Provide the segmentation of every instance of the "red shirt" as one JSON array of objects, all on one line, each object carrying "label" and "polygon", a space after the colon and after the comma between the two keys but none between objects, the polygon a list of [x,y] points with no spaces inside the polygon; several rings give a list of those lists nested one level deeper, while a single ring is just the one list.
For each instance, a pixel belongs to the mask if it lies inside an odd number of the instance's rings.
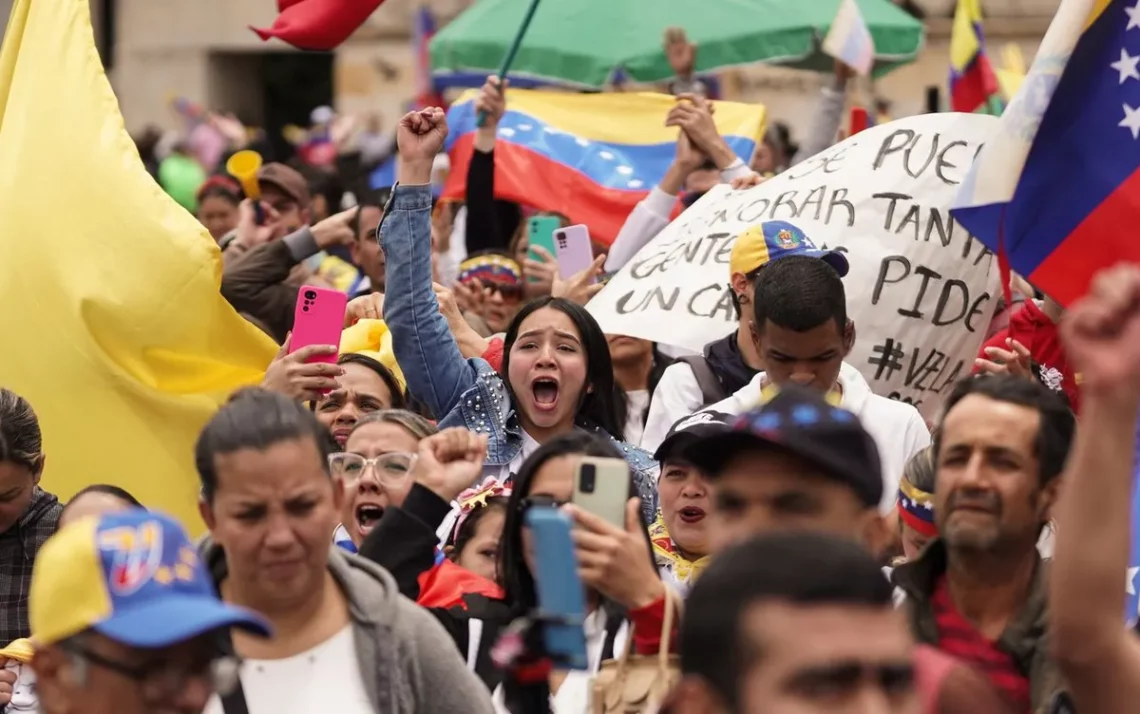
[{"label": "red shirt", "polygon": [[942,575],[937,582],[931,600],[939,636],[938,649],[973,667],[986,676],[998,691],[1004,694],[1015,707],[1015,711],[1030,714],[1031,698],[1029,681],[1019,668],[1011,655],[998,648],[996,644],[988,639],[958,612],[951,598],[946,576]]},{"label": "red shirt", "polygon": [[1042,376],[1047,385],[1066,394],[1075,413],[1079,412],[1079,392],[1076,375],[1070,367],[1061,342],[1057,325],[1044,313],[1035,301],[1027,300],[1010,318],[1009,325],[985,342],[978,356],[988,360],[985,351],[986,347],[997,347],[1008,350],[1005,341],[1011,337],[1024,345],[1030,352],[1033,361],[1040,365]]}]

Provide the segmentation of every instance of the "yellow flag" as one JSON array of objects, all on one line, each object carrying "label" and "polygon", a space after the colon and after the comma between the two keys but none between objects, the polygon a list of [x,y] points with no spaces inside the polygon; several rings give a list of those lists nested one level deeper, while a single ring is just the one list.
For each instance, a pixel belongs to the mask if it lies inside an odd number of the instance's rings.
[{"label": "yellow flag", "polygon": [[202,531],[196,505],[198,488],[192,448],[199,429],[234,388],[257,381],[276,351],[273,343],[233,311],[220,294],[221,257],[205,228],[161,190],[146,172],[129,137],[94,44],[87,0],[16,0],[0,54],[0,383],[29,399],[39,416],[44,433],[46,460],[44,487],[64,499],[87,484],[105,481],[128,489],[147,505],[173,513],[193,531]]}]

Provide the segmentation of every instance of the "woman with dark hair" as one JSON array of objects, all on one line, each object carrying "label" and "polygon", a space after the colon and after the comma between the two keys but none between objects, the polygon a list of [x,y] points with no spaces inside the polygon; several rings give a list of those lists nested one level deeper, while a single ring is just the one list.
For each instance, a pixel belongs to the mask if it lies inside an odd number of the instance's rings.
[{"label": "woman with dark hair", "polygon": [[59,519],[59,528],[86,517],[95,516],[136,508],[145,508],[139,500],[123,488],[109,484],[92,484],[78,491],[64,506]]},{"label": "woman with dark hair", "polygon": [[[610,439],[574,430],[550,439],[527,458],[517,474],[507,503],[498,552],[497,573],[502,592],[465,593],[451,602],[425,604],[420,596],[424,576],[436,561],[437,531],[450,509],[450,504],[481,470],[478,454],[458,453],[445,444],[448,431],[421,441],[412,485],[401,506],[389,508],[361,547],[361,554],[386,568],[397,580],[402,594],[429,608],[452,635],[468,663],[493,691],[503,684],[503,674],[491,661],[489,651],[505,625],[537,609],[533,550],[525,523],[526,510],[533,506],[562,507],[572,499],[574,472],[583,456],[619,458],[622,454]],[[657,575],[647,531],[637,504],[637,490],[631,475],[626,529],[620,529],[569,505],[565,509],[575,520],[579,573],[585,586],[588,616],[585,625],[590,672],[551,674],[552,710],[558,714],[585,714],[589,679],[600,663],[623,648],[631,620],[636,625],[635,648],[643,654],[657,651],[664,609],[664,586]],[[469,433],[452,428],[460,450],[470,447]],[[514,693],[496,691],[497,708],[501,711]]]},{"label": "woman with dark hair", "polygon": [[216,241],[220,241],[222,237],[237,227],[238,219],[238,206],[242,199],[242,191],[236,181],[227,176],[215,175],[203,182],[196,192],[197,206],[196,217],[207,229]]},{"label": "woman with dark hair", "polygon": [[625,415],[621,412],[608,345],[596,321],[579,305],[560,298],[542,298],[523,307],[507,327],[502,368],[497,372],[483,359],[464,360],[440,308],[431,283],[431,161],[446,137],[446,121],[438,109],[405,115],[399,130],[401,184],[394,189],[390,208],[381,224],[381,240],[387,259],[389,288],[384,305],[384,319],[393,336],[393,348],[410,392],[423,400],[442,427],[462,426],[489,438],[484,475],[506,480],[519,469],[524,459],[551,438],[579,429],[605,434],[614,441],[632,468],[647,521],[655,509],[654,482],[657,466],[648,453],[620,442]]},{"label": "woman with dark hair", "polygon": [[339,356],[337,363],[341,371],[332,390],[322,395],[314,403],[314,410],[319,421],[328,427],[339,445],[343,448],[356,423],[367,414],[387,409],[406,409],[407,401],[399,382],[391,371],[381,363],[365,355],[350,353]]},{"label": "woman with dark hair", "polygon": [[623,335],[607,334],[607,341],[612,358],[615,381],[620,388],[619,393],[621,411],[624,415],[624,436],[629,443],[640,445],[653,394],[666,368],[673,363],[671,359],[660,352],[655,342]]}]

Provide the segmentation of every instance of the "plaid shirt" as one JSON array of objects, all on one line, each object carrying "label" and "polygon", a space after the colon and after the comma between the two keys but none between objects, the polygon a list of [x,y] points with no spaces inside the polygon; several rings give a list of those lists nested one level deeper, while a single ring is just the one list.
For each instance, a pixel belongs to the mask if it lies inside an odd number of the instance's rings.
[{"label": "plaid shirt", "polygon": [[62,506],[55,496],[44,491],[37,486],[27,509],[16,524],[0,535],[0,646],[30,635],[28,611],[28,599],[35,556],[41,546],[56,530]]}]

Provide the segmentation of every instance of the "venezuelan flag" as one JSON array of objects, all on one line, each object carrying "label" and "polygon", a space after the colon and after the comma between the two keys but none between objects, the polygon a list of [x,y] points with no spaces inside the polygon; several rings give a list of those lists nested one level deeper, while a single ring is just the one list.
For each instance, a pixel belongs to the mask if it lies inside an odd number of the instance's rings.
[{"label": "venezuelan flag", "polygon": [[198,481],[192,450],[200,428],[234,387],[257,382],[276,350],[271,341],[235,313],[219,293],[222,260],[215,242],[195,219],[166,195],[147,173],[128,134],[94,44],[87,0],[16,0],[0,54],[0,324],[0,383],[30,400],[41,420],[46,458],[44,486],[64,499],[90,483],[107,482],[128,489],[147,505],[175,514],[193,531],[202,531],[197,511]]},{"label": "venezuelan flag", "polygon": [[1140,217],[1140,10],[1135,0],[1063,0],[1021,89],[1001,119],[996,136],[987,143],[965,179],[952,213],[963,226],[1001,256],[1004,252],[1010,267],[1065,305],[1084,293],[1095,271],[1121,260],[1140,261],[1140,244],[1135,233]]},{"label": "venezuelan flag", "polygon": [[[672,96],[648,93],[577,94],[509,89],[507,110],[499,125],[499,135],[495,150],[495,185],[496,197],[567,216],[573,222],[589,225],[593,240],[607,245],[612,242],[631,210],[662,179],[674,156],[678,129],[664,126],[665,116],[676,101]],[[475,92],[467,92],[448,110],[449,140],[452,168],[442,198],[463,200],[476,127]],[[765,126],[764,106],[716,101],[714,117],[719,131],[736,154],[748,162]]]},{"label": "venezuelan flag", "polygon": [[998,92],[997,78],[986,54],[982,26],[981,0],[958,0],[951,34],[951,62],[950,85],[951,104],[953,111],[972,113],[980,109],[988,108],[991,100]]}]

